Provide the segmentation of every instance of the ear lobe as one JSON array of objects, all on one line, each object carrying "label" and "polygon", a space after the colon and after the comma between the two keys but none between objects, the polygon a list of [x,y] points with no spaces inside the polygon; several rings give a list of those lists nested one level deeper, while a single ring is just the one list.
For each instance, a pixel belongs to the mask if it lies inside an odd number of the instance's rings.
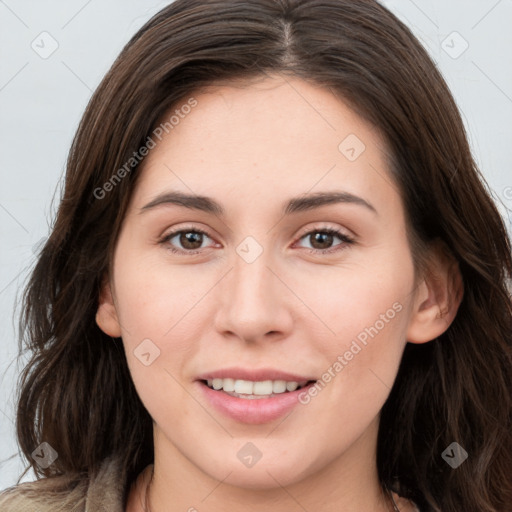
[{"label": "ear lobe", "polygon": [[407,340],[412,343],[420,344],[433,340],[445,332],[454,320],[463,296],[463,282],[458,263],[443,242],[437,240],[432,248],[432,254],[429,260],[429,268],[416,293],[416,297],[407,335]]},{"label": "ear lobe", "polygon": [[96,315],[96,323],[104,333],[114,338],[121,337],[121,330],[119,321],[112,294],[109,280],[107,276],[104,276],[100,292],[98,309]]}]

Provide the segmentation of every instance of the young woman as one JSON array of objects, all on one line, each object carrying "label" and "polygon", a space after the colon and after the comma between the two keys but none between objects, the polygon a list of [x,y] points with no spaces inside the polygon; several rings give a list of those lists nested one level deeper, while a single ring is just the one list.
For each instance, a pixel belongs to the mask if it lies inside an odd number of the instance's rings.
[{"label": "young woman", "polygon": [[1,511],[217,512],[226,509],[250,511],[375,511],[510,512],[512,508],[512,304],[507,282],[512,273],[511,250],[505,227],[471,155],[461,118],[446,84],[421,45],[397,18],[373,0],[177,0],[152,18],[125,47],[88,105],[70,152],[64,193],[53,229],[34,270],[24,298],[24,341],[34,354],[22,375],[17,420],[19,445],[39,480],[14,486],[0,496]]}]

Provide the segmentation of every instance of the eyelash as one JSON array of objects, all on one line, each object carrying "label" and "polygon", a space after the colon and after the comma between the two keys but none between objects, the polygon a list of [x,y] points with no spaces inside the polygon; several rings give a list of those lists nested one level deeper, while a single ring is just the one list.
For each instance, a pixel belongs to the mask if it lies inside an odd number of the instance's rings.
[{"label": "eyelash", "polygon": [[[344,233],[338,230],[330,228],[317,228],[307,232],[298,238],[299,241],[306,237],[316,233],[322,233],[337,236],[343,243],[327,249],[305,249],[311,254],[328,254],[344,250],[348,246],[354,244],[355,240]],[[158,243],[164,245],[168,245],[169,241],[177,235],[183,233],[191,233],[189,232],[199,233],[211,238],[207,232],[201,229],[194,227],[184,228],[172,232],[164,236]],[[182,255],[194,255],[200,253],[203,249],[189,250],[185,250],[177,249],[169,245],[167,248],[171,253]]]}]

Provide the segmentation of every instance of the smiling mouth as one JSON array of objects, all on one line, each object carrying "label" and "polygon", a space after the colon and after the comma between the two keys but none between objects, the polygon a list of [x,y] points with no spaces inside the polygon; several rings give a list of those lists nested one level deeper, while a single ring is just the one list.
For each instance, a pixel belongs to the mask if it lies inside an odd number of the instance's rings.
[{"label": "smiling mouth", "polygon": [[233,397],[245,399],[266,399],[276,397],[296,391],[298,391],[307,386],[316,382],[315,380],[304,381],[302,382],[278,380],[271,381],[271,380],[257,382],[238,379],[225,378],[225,379],[216,378],[216,379],[201,380],[202,384],[215,391],[222,392]]}]

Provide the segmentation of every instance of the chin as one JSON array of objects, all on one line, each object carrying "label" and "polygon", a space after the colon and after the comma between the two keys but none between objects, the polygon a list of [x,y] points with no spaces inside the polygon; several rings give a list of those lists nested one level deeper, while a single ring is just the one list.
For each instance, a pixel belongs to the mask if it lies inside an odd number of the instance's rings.
[{"label": "chin", "polygon": [[[224,483],[233,486],[244,489],[256,491],[266,491],[284,486],[288,486],[297,483],[302,479],[296,472],[290,473],[290,466],[283,467],[267,466],[262,465],[259,469],[255,467],[249,469],[243,468],[244,469],[236,468],[224,481]],[[217,479],[223,480],[225,475]]]},{"label": "chin", "polygon": [[[203,471],[210,475],[214,479],[228,485],[244,489],[267,491],[273,489],[298,483],[309,476],[314,470],[313,465],[301,458],[300,462],[292,458],[286,458],[278,454],[275,461],[263,454],[261,458],[251,467],[247,467],[237,459],[233,462],[229,464],[225,463],[211,468],[211,460],[220,460],[212,456],[209,462],[210,468],[203,467]],[[219,458],[227,463],[225,455]]]}]

